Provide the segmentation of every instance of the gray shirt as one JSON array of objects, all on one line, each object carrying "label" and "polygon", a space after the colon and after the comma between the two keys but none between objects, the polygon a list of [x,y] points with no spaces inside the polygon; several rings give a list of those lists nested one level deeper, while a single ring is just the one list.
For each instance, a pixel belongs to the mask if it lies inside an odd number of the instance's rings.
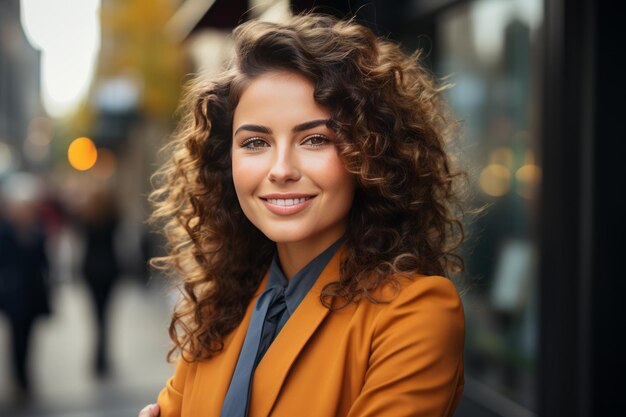
[{"label": "gray shirt", "polygon": [[[270,344],[277,336],[288,320],[294,313],[298,306],[312,287],[330,260],[344,241],[344,237],[342,237],[321,253],[295,274],[291,280],[287,280],[280,266],[277,253],[274,255],[270,269],[266,288],[275,287],[280,287],[284,288],[284,295],[286,308],[279,319],[276,331],[271,339]],[[257,363],[261,359],[269,345],[265,349],[261,348],[260,356],[257,359]]]}]

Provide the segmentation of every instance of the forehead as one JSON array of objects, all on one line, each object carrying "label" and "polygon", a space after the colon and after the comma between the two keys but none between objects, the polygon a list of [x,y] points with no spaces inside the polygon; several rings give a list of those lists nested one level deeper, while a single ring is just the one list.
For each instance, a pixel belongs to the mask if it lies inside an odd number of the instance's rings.
[{"label": "forehead", "polygon": [[283,125],[290,126],[311,120],[329,118],[330,111],[314,100],[314,84],[304,76],[293,72],[277,71],[263,74],[253,79],[243,91],[233,116],[233,129],[242,124],[251,123],[279,127]]}]

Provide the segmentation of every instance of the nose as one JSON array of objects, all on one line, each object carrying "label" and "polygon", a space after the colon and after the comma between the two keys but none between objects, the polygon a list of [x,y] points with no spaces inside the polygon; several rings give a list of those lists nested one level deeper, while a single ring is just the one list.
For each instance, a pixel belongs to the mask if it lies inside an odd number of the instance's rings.
[{"label": "nose", "polygon": [[268,179],[274,183],[285,183],[291,181],[298,181],[301,176],[296,157],[291,149],[283,147],[284,148],[277,147],[273,162],[268,173]]}]

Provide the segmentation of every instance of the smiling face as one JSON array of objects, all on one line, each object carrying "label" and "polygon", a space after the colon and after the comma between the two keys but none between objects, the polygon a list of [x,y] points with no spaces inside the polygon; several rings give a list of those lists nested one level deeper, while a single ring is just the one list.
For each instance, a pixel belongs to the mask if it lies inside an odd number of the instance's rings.
[{"label": "smiling face", "polygon": [[233,181],[239,202],[246,217],[271,240],[279,243],[303,243],[312,248],[324,249],[338,239],[346,230],[348,214],[354,197],[355,179],[345,168],[337,153],[334,132],[327,126],[330,116],[329,110],[318,104],[313,97],[314,85],[303,76],[288,72],[270,72],[254,78],[243,92],[234,113],[233,121],[232,166]]}]

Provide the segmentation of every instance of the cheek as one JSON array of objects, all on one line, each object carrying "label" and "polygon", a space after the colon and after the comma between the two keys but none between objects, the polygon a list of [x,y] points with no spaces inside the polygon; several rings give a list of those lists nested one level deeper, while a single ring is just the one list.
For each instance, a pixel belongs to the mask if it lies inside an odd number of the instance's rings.
[{"label": "cheek", "polygon": [[236,157],[232,157],[232,176],[235,189],[236,192],[241,205],[244,205],[242,200],[251,190],[254,186],[254,176],[250,174],[250,169],[253,168],[248,166],[244,161]]},{"label": "cheek", "polygon": [[232,158],[232,178],[235,191],[239,205],[246,218],[254,224],[254,207],[250,198],[256,188],[253,179],[254,177],[250,175],[250,171],[246,164],[236,158]]},{"label": "cheek", "polygon": [[343,205],[351,205],[355,189],[355,176],[346,170],[344,165],[337,155],[333,155],[333,158],[328,158],[324,163],[319,165],[318,174],[319,172],[318,178],[320,178],[320,184],[323,187],[336,193],[339,201]]}]

